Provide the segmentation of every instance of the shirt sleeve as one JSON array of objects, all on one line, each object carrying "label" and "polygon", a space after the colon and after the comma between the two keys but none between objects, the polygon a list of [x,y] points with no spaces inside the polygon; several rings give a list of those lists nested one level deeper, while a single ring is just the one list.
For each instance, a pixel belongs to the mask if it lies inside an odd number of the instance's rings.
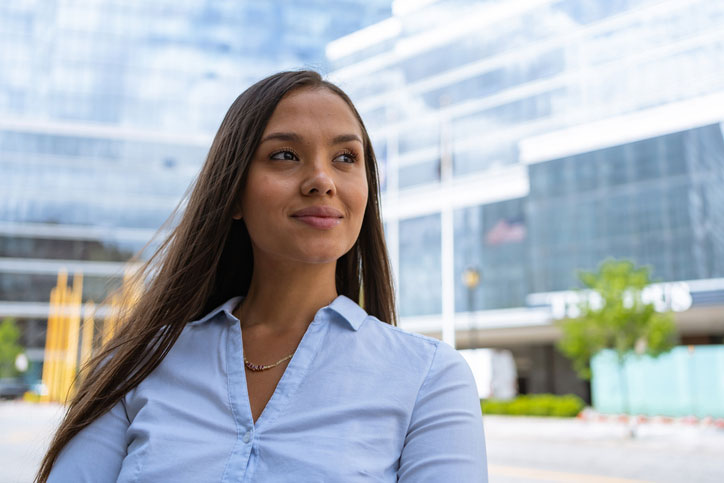
[{"label": "shirt sleeve", "polygon": [[488,482],[487,466],[482,414],[476,386],[472,373],[464,358],[448,344],[440,342],[437,346],[430,369],[419,391],[401,455],[397,481],[407,483],[451,481],[464,483],[473,482]]},{"label": "shirt sleeve", "polygon": [[72,438],[59,454],[52,468],[47,483],[84,482],[102,483],[107,482],[116,482],[121,469],[122,463],[127,453],[126,432],[130,422],[122,399],[109,411],[91,423]]}]

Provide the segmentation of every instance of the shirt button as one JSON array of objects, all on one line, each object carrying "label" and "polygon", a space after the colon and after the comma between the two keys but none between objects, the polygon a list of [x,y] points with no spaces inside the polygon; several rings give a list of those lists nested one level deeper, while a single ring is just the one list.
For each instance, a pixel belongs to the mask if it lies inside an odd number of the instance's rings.
[{"label": "shirt button", "polygon": [[249,443],[252,437],[252,433],[251,431],[247,431],[244,435],[243,438],[243,442],[245,443]]}]

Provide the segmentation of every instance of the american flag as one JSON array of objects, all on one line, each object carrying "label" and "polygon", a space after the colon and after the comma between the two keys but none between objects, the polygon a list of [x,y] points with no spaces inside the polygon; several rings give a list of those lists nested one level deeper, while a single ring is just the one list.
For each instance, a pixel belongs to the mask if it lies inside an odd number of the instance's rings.
[{"label": "american flag", "polygon": [[500,245],[508,243],[514,243],[523,241],[526,237],[526,227],[522,219],[523,218],[506,218],[498,221],[485,235],[485,243],[488,245]]}]

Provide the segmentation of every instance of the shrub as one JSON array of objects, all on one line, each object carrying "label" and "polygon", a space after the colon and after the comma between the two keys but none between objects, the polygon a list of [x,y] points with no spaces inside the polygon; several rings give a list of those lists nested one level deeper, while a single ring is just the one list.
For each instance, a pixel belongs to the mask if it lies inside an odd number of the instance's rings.
[{"label": "shrub", "polygon": [[510,400],[481,400],[481,406],[484,414],[491,414],[521,416],[568,417],[575,417],[586,406],[582,399],[574,395],[566,395],[560,396],[548,394],[535,394],[533,395],[522,395]]}]

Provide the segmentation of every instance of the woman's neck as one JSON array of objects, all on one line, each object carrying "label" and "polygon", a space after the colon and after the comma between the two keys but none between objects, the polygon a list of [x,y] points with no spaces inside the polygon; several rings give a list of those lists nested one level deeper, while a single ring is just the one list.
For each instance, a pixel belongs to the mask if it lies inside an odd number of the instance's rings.
[{"label": "woman's neck", "polygon": [[319,264],[266,263],[255,260],[252,278],[247,295],[235,311],[235,315],[240,319],[242,328],[261,329],[265,332],[276,333],[304,330],[312,320],[318,310],[332,302],[337,296],[335,277],[336,263]]}]

